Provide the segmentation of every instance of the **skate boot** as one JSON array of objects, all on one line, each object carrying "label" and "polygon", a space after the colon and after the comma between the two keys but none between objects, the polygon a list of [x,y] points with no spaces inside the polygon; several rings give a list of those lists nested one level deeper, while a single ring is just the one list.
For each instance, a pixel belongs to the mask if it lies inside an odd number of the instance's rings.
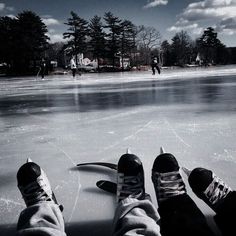
[{"label": "skate boot", "polygon": [[141,200],[145,198],[144,176],[144,173],[143,166],[140,159],[135,155],[133,154],[128,153],[121,156],[118,163],[117,184],[117,200],[118,202],[130,196],[137,199]]},{"label": "skate boot", "polygon": [[228,194],[232,192],[231,188],[229,187],[219,178],[211,171],[207,169],[203,168],[195,168],[195,169],[191,171],[189,176],[188,178],[189,184],[195,194],[201,199],[216,212],[219,210],[221,205]]},{"label": "skate boot", "polygon": [[[54,194],[52,190],[48,179],[45,173],[40,166],[30,160],[26,163],[20,167],[17,173],[17,177],[18,187],[21,193],[27,207],[28,207],[35,204],[46,201],[55,202],[53,203],[58,204]],[[62,205],[59,206],[62,212],[63,209]]]},{"label": "skate boot", "polygon": [[179,167],[180,168],[176,159],[172,154],[168,153],[162,153],[155,159],[152,170],[152,179],[158,203],[160,203],[170,198],[181,195],[186,193],[185,185],[179,171]]}]

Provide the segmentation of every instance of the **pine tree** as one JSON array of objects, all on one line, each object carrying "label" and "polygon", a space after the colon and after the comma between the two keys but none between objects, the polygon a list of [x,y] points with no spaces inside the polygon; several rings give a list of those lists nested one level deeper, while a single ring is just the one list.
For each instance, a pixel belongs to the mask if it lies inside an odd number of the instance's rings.
[{"label": "pine tree", "polygon": [[125,20],[121,22],[121,43],[120,47],[121,57],[122,69],[124,69],[124,57],[127,56],[131,56],[131,53],[132,51],[135,47],[134,34],[135,36],[136,30],[134,25],[131,21]]},{"label": "pine tree", "polygon": [[107,40],[107,53],[108,57],[112,60],[112,64],[114,68],[115,66],[115,58],[118,52],[119,52],[120,46],[121,27],[120,22],[121,24],[121,20],[117,17],[114,16],[111,12],[107,12],[104,16],[104,19],[106,23],[105,28],[107,28],[109,31],[106,36]]},{"label": "pine tree", "polygon": [[204,32],[202,36],[197,40],[197,45],[200,52],[203,56],[205,64],[206,65],[209,63],[214,63],[218,61],[220,61],[221,54],[223,54],[224,50],[225,47],[217,37],[217,33],[215,31],[212,27],[208,27]]},{"label": "pine tree", "polygon": [[11,19],[8,17],[2,17],[0,21],[1,27],[1,32],[0,34],[1,48],[3,44],[7,47],[3,50],[4,60],[10,64],[11,72],[19,74],[31,73],[36,71],[36,61],[40,59],[42,55],[48,47],[48,42],[47,29],[46,25],[42,22],[41,18],[35,13],[31,11],[24,11],[18,14],[15,19]]},{"label": "pine tree", "polygon": [[68,38],[69,40],[67,44],[67,48],[69,49],[70,53],[76,56],[76,63],[78,59],[77,57],[78,53],[82,53],[86,52],[87,46],[88,26],[88,22],[85,20],[79,17],[75,12],[71,11],[71,18],[68,18],[67,23],[64,23],[69,26],[68,31],[64,33],[63,34],[64,39],[66,39]]},{"label": "pine tree", "polygon": [[4,62],[5,63],[12,66],[12,59],[14,56],[16,52],[17,47],[16,46],[16,42],[17,36],[16,31],[17,19],[13,18],[13,19],[9,17],[5,16],[6,17],[0,17],[0,63]]},{"label": "pine tree", "polygon": [[171,48],[172,54],[174,61],[175,64],[182,66],[190,62],[191,46],[191,39],[189,35],[188,35],[186,31],[182,31],[178,33],[172,38],[172,43]]},{"label": "pine tree", "polygon": [[170,66],[172,63],[171,48],[171,46],[167,40],[164,40],[161,44],[161,52],[162,64],[165,66]]},{"label": "pine tree", "polygon": [[99,68],[99,58],[104,57],[105,55],[105,34],[103,31],[103,26],[101,21],[101,17],[99,17],[96,15],[90,20],[89,29],[89,34],[90,38],[89,45],[89,51],[92,53],[93,57],[97,59],[98,63],[98,70]]}]

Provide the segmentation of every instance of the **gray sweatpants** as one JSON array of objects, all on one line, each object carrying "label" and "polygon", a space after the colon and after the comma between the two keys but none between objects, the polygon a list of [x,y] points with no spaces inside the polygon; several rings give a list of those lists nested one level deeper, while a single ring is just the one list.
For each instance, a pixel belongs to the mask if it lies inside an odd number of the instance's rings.
[{"label": "gray sweatpants", "polygon": [[[129,197],[120,202],[117,207],[114,218],[113,223],[113,231],[112,235],[117,236],[134,236],[138,235],[153,236],[160,236],[160,228],[157,222],[160,220],[159,215],[156,209],[152,203],[149,199],[142,200],[138,200],[134,198]],[[17,227],[17,235],[24,236],[30,235],[51,236],[66,236],[64,222],[62,213],[59,208],[59,206],[53,203],[49,202],[44,202],[29,207],[22,211],[20,215]]]}]

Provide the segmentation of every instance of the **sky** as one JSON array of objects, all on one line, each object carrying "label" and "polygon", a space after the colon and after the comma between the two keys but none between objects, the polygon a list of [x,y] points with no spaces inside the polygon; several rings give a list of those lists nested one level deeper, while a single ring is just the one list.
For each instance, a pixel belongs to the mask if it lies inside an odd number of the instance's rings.
[{"label": "sky", "polygon": [[0,16],[7,16],[14,17],[24,10],[29,10],[33,11],[40,16],[48,27],[48,34],[52,42],[64,40],[62,35],[68,27],[64,24],[70,16],[70,12],[74,10],[80,17],[89,20],[95,15],[103,17],[105,12],[111,11],[116,16],[122,19],[130,20],[136,25],[142,25],[155,27],[160,33],[163,40],[168,40],[171,44],[171,38],[178,32],[183,30],[188,32],[192,39],[196,39],[203,33],[204,29],[210,26],[214,28],[218,34],[219,39],[228,47],[236,47],[236,0],[204,0],[200,1],[194,0],[39,0],[0,0]]}]

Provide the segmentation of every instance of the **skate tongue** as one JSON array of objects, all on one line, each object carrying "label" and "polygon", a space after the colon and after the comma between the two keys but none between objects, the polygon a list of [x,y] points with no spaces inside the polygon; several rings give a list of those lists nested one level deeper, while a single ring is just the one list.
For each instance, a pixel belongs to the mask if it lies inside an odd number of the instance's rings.
[{"label": "skate tongue", "polygon": [[184,171],[183,172],[187,175],[188,178],[190,176],[191,172],[192,171],[185,167],[180,168]]},{"label": "skate tongue", "polygon": [[33,162],[32,159],[28,158],[27,159],[26,163]]}]

